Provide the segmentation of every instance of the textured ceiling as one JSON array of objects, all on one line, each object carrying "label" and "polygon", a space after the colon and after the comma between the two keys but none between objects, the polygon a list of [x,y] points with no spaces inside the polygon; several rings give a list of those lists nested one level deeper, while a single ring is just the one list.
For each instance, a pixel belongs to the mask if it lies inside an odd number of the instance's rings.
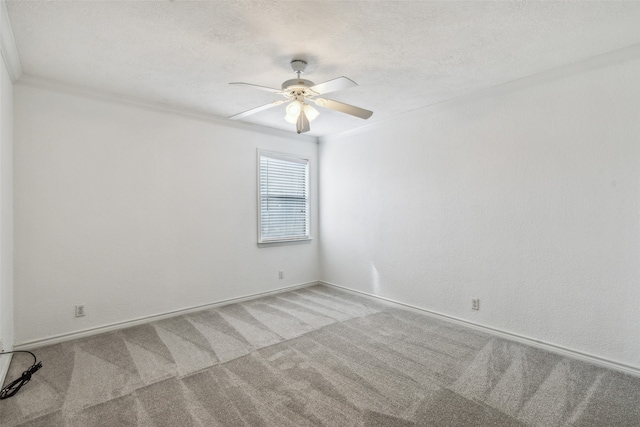
[{"label": "textured ceiling", "polygon": [[[288,63],[296,57],[310,62],[304,77],[318,83],[343,75],[355,80],[360,86],[326,96],[374,111],[373,117],[367,121],[322,109],[321,116],[312,123],[310,135],[320,136],[344,131],[424,106],[640,43],[640,1],[612,2],[533,2],[317,1],[302,2],[269,0],[253,1],[6,1],[24,73],[166,104],[179,108],[225,117],[279,99],[274,95],[244,87],[229,86],[227,82],[240,81],[278,88],[283,81],[295,77]],[[284,105],[244,118],[248,122],[295,132],[294,127],[283,120]]]}]

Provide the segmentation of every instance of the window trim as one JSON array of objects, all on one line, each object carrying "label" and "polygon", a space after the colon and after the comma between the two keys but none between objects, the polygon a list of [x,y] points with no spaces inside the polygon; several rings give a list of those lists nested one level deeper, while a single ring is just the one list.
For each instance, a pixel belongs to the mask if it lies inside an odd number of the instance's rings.
[{"label": "window trim", "polygon": [[[256,186],[257,204],[257,241],[259,247],[279,246],[295,244],[308,243],[313,239],[311,233],[311,196],[310,192],[311,188],[310,182],[311,176],[311,162],[309,158],[301,156],[261,149],[257,149],[256,165],[257,167],[256,178],[257,188]],[[260,163],[261,157],[267,157],[286,161],[290,161],[303,164],[306,164],[306,177],[305,181],[306,189],[306,236],[299,237],[262,239],[262,222],[261,201],[262,197],[261,188],[261,176]]]}]

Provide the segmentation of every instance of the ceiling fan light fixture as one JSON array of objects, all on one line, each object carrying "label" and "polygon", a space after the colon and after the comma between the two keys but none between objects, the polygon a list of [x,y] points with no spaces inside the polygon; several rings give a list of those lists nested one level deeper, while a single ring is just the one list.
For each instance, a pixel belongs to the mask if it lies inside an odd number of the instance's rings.
[{"label": "ceiling fan light fixture", "polygon": [[309,121],[310,122],[311,122],[316,119],[319,115],[319,111],[308,104],[306,104],[303,109]]},{"label": "ceiling fan light fixture", "polygon": [[295,124],[297,123],[297,120],[300,113],[302,109],[301,103],[296,100],[292,102],[287,106],[286,111],[285,119],[288,123]]},{"label": "ceiling fan light fixture", "polygon": [[297,117],[299,114],[302,108],[302,106],[300,102],[296,100],[295,100],[289,104],[286,109],[287,116],[288,115],[293,115]]},{"label": "ceiling fan light fixture", "polygon": [[296,125],[296,129],[298,134],[305,133],[303,132],[308,132],[310,129],[309,121],[307,117],[306,116],[304,109],[300,112]]},{"label": "ceiling fan light fixture", "polygon": [[297,120],[297,116],[287,114],[284,118],[285,120],[286,121],[291,124],[296,124]]}]

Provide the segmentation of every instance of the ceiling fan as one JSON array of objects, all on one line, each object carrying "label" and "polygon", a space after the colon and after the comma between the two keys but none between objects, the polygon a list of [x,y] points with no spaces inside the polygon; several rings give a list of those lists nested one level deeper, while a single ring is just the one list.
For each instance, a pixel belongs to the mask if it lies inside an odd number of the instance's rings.
[{"label": "ceiling fan", "polygon": [[290,62],[292,69],[297,74],[297,78],[288,80],[282,83],[281,89],[277,89],[263,86],[240,82],[233,82],[228,84],[246,86],[284,96],[284,98],[259,107],[254,108],[229,117],[229,119],[240,119],[255,113],[280,105],[289,103],[286,109],[285,121],[296,125],[297,134],[310,131],[310,122],[317,118],[320,113],[308,103],[313,103],[319,106],[364,119],[368,119],[374,112],[362,108],[329,99],[317,97],[320,95],[356,86],[358,85],[352,80],[343,76],[318,84],[300,77],[305,71],[308,62],[296,59]]}]

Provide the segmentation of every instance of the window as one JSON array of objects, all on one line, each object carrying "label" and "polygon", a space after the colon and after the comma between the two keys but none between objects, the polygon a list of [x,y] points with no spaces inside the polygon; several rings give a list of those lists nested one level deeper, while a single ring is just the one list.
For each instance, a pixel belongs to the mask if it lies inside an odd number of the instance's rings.
[{"label": "window", "polygon": [[309,183],[308,160],[277,153],[262,151],[258,151],[258,193],[259,213],[258,217],[259,233],[258,243],[267,243],[310,240],[309,223]]}]

